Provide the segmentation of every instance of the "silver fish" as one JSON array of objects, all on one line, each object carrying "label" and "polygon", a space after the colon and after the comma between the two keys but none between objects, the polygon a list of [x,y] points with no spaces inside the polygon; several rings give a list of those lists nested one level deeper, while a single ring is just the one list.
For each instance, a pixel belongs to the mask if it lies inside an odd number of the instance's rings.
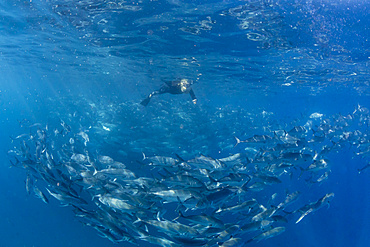
[{"label": "silver fish", "polygon": [[330,201],[334,196],[334,193],[328,193],[317,201],[313,203],[306,205],[297,211],[301,212],[301,216],[299,218],[295,223],[297,224],[298,223],[306,216],[310,213],[317,211],[317,210],[326,205],[329,205]]},{"label": "silver fish", "polygon": [[287,229],[284,227],[275,227],[258,235],[247,241],[247,243],[252,242],[250,241],[255,241],[260,242],[261,240],[265,240],[269,238],[274,237],[282,233]]}]

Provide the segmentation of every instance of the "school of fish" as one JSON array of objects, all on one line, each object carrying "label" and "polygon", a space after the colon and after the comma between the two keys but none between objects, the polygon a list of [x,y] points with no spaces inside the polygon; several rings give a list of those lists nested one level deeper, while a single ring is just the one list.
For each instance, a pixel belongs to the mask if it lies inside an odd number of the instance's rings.
[{"label": "school of fish", "polygon": [[[286,129],[277,126],[261,127],[256,134],[252,130],[238,136],[227,131],[218,130],[215,134],[221,136],[215,146],[227,151],[218,156],[205,153],[204,144],[198,144],[204,139],[196,139],[195,134],[188,132],[198,149],[187,152],[185,147],[171,155],[161,155],[156,149],[144,148],[153,146],[155,136],[140,140],[143,145],[138,149],[137,139],[129,140],[130,134],[118,128],[121,122],[106,121],[107,112],[93,112],[98,106],[91,104],[83,111],[64,115],[58,112],[58,120],[51,123],[30,123],[25,120],[19,121],[25,133],[11,138],[14,148],[9,151],[10,166],[23,168],[26,172],[26,192],[37,196],[46,204],[52,199],[70,207],[82,224],[95,228],[100,235],[115,243],[126,242],[139,246],[142,241],[159,246],[246,246],[251,242],[258,242],[282,234],[286,229],[285,225],[289,222],[299,223],[307,216],[328,205],[335,195],[329,190],[314,198],[304,198],[299,190],[288,190],[289,185],[296,181],[303,181],[308,186],[320,185],[329,179],[331,170],[336,168],[326,156],[330,153],[338,152],[344,148],[355,148],[354,154],[368,159],[370,154],[369,124],[370,117],[368,108],[358,106],[351,114],[326,117],[319,113],[313,113],[299,125]],[[149,124],[170,128],[163,113]],[[180,113],[185,127],[189,125],[187,113]],[[162,144],[173,147],[180,144],[162,140]],[[364,174],[369,167],[368,163],[357,171]],[[145,129],[137,123],[130,129]],[[96,120],[87,121],[87,116]],[[222,118],[225,112],[219,112]],[[260,195],[269,195],[268,199]]]}]

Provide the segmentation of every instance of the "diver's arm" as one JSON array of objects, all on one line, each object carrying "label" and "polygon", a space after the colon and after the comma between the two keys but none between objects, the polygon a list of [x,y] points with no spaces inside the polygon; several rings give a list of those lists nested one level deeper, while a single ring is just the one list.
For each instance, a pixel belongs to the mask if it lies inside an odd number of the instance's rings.
[{"label": "diver's arm", "polygon": [[189,92],[190,95],[192,99],[192,101],[195,105],[197,101],[197,99],[194,93],[194,92],[192,88]]}]

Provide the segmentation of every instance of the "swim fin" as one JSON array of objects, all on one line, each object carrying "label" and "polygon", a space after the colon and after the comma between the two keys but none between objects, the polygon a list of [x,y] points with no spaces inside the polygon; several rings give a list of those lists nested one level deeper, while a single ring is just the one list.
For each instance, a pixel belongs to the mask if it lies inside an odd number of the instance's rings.
[{"label": "swim fin", "polygon": [[151,95],[150,95],[140,103],[141,105],[146,106],[149,104],[151,97]]}]

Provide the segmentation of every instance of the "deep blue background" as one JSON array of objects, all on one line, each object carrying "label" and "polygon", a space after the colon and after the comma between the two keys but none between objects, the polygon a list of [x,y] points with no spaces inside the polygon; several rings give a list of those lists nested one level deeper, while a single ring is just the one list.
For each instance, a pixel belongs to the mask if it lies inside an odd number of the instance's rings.
[{"label": "deep blue background", "polygon": [[[2,163],[0,170],[0,246],[118,246],[98,236],[96,231],[79,223],[69,207],[61,207],[53,198],[48,205],[36,198],[27,195],[25,189],[25,171],[10,166],[7,152],[14,147],[10,137],[24,133],[17,121],[24,119],[45,124],[50,120],[48,114],[68,104],[66,98],[72,101],[83,99],[110,104],[126,102],[138,102],[161,84],[162,79],[186,77],[197,81],[194,88],[199,99],[198,107],[202,109],[228,108],[233,109],[241,108],[250,113],[273,112],[275,120],[284,124],[319,111],[327,116],[352,113],[358,104],[369,108],[369,55],[369,5],[358,1],[310,1],[299,3],[292,1],[197,1],[162,1],[127,4],[140,7],[139,11],[129,11],[106,5],[106,1],[94,1],[90,6],[83,1],[13,1],[0,2],[0,151]],[[367,246],[370,241],[370,170],[358,175],[357,170],[370,162],[354,155],[354,149],[344,149],[337,153],[330,154],[331,172],[329,180],[322,184],[309,187],[301,183],[292,184],[290,190],[298,189],[303,193],[302,198],[307,202],[315,200],[328,192],[335,192],[335,197],[329,208],[325,207],[307,217],[298,224],[290,222],[285,233],[268,240],[250,244],[250,246],[297,246],[308,247]],[[211,31],[200,27],[197,34],[184,32],[184,27],[198,28],[208,15],[213,22]],[[160,100],[189,100],[187,94],[152,100],[154,111],[160,113]],[[257,12],[252,17],[231,15],[229,10],[242,5],[243,9]],[[252,41],[246,38],[252,32],[267,36],[264,41]],[[240,29],[240,23],[244,20],[249,20],[250,29]],[[209,150],[215,154],[220,150]]]}]

